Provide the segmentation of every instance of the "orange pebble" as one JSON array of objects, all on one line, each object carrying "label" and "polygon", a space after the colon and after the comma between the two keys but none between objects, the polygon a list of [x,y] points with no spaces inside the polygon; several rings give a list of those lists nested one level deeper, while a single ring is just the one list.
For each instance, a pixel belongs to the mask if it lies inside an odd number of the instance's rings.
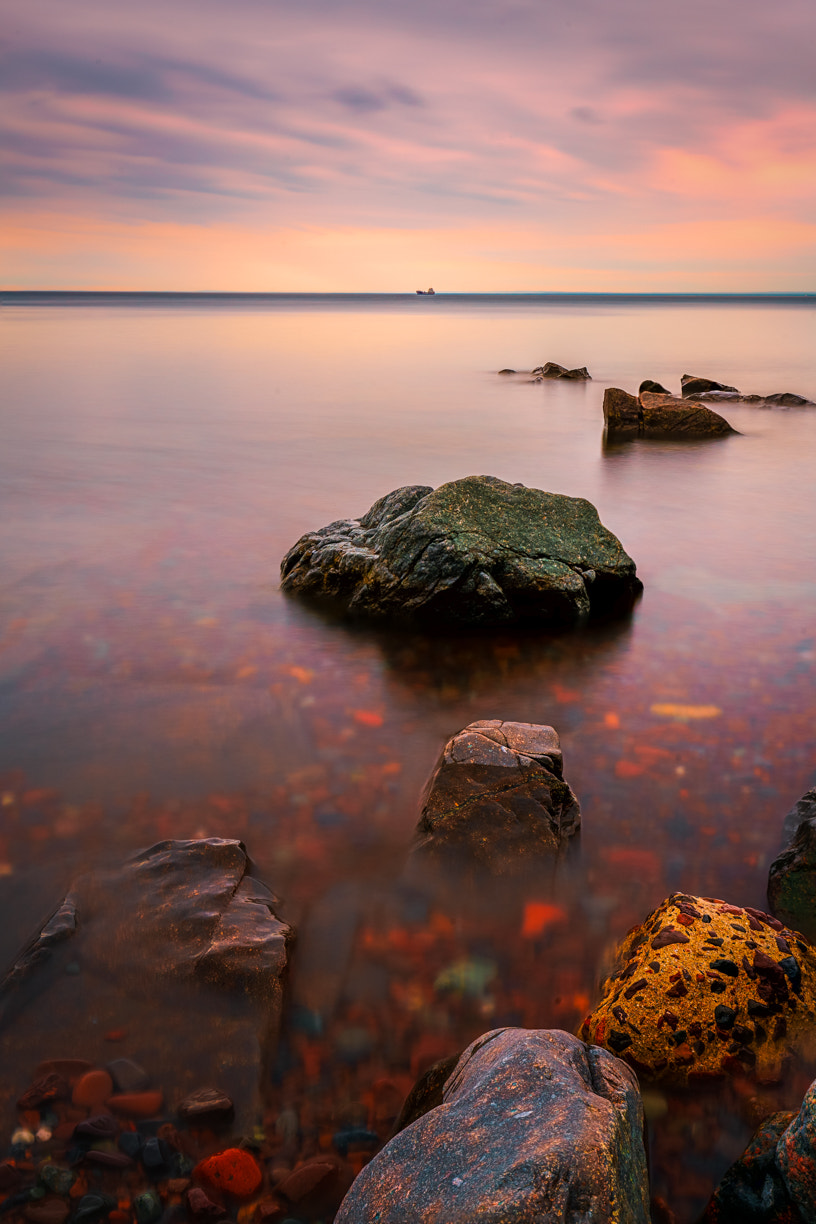
[{"label": "orange pebble", "polygon": [[69,1196],[73,1199],[78,1199],[84,1196],[88,1190],[88,1183],[87,1178],[84,1173],[79,1173],[69,1191]]},{"label": "orange pebble", "polygon": [[75,1105],[93,1108],[104,1104],[113,1091],[113,1082],[111,1076],[104,1070],[96,1069],[83,1074],[77,1081],[72,1092],[72,1100]]},{"label": "orange pebble", "polygon": [[250,1153],[242,1149],[230,1148],[203,1161],[194,1172],[202,1177],[212,1185],[239,1198],[248,1198],[261,1186],[262,1174],[258,1165]]},{"label": "orange pebble", "polygon": [[106,1033],[104,1039],[108,1042],[119,1042],[125,1040],[128,1035],[127,1029],[122,1028],[114,1029]]},{"label": "orange pebble", "polygon": [[163,1092],[159,1090],[152,1090],[143,1092],[116,1094],[107,1099],[108,1106],[115,1113],[136,1118],[146,1118],[155,1116],[162,1110],[164,1102]]}]

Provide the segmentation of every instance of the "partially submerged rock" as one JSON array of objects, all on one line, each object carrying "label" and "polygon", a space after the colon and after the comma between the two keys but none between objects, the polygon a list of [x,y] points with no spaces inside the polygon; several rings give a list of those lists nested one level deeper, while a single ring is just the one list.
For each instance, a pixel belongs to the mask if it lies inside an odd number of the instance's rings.
[{"label": "partially submerged rock", "polygon": [[637,398],[618,388],[606,388],[603,402],[604,422],[608,433],[629,434],[647,437],[711,437],[735,433],[729,423],[710,408],[696,400],[678,398],[666,393],[642,391]]},{"label": "partially submerged rock", "polygon": [[778,1142],[795,1116],[789,1112],[779,1112],[770,1116],[761,1124],[740,1158],[728,1169],[708,1203],[699,1224],[797,1224],[803,1219],[794,1206],[776,1159]]},{"label": "partially submerged rock", "polygon": [[565,1033],[546,1030],[498,1029],[479,1038],[465,1050],[444,1086],[442,1102],[397,1134],[357,1177],[336,1218],[336,1224],[427,1224],[431,1219],[456,1224],[477,1220],[482,1224],[525,1224],[533,1220],[580,1224],[591,1219],[594,1224],[646,1224],[649,1219],[646,1164],[642,1136],[642,1109],[636,1078],[618,1059]]},{"label": "partially submerged rock", "polygon": [[800,1110],[780,1136],[776,1148],[775,1157],[790,1198],[805,1221],[816,1221],[816,1083],[812,1083],[805,1094]]},{"label": "partially submerged rock", "polygon": [[[276,899],[251,873],[251,864],[241,841],[210,838],[190,841],[164,841],[128,860],[120,869],[90,873],[77,880],[53,916],[15,963],[0,986],[0,1051],[9,1059],[37,1064],[48,1046],[100,1065],[111,1057],[104,1035],[110,1031],[127,1033],[138,1050],[142,1033],[155,1033],[157,1013],[163,1017],[149,1055],[155,1080],[176,1104],[215,1077],[229,1090],[239,1128],[255,1124],[263,1066],[278,1025],[289,928],[275,915]],[[27,1012],[36,1005],[37,1025],[32,1026]]]},{"label": "partially submerged rock", "polygon": [[417,854],[460,863],[480,863],[497,874],[542,856],[557,854],[580,826],[580,804],[563,777],[562,755],[557,732],[549,726],[491,720],[472,723],[447,743],[427,787],[417,828]]},{"label": "partially submerged rock", "polygon": [[744,394],[734,387],[708,379],[690,375],[683,375],[681,379],[681,394],[683,398],[693,398],[707,402],[736,402],[768,407],[799,407],[814,406],[812,401],[791,392],[779,392],[764,396],[756,394]]},{"label": "partially submerged rock", "polygon": [[771,911],[778,919],[800,931],[812,942],[816,941],[816,787],[809,790],[796,804],[785,820],[785,830],[792,841],[772,862],[769,870],[768,901]]},{"label": "partially submerged rock", "polygon": [[332,603],[352,616],[429,626],[458,625],[492,625],[525,622],[554,627],[574,624],[592,614],[619,614],[629,610],[642,588],[633,563],[616,537],[601,524],[596,510],[587,500],[548,493],[488,476],[472,476],[437,487],[405,486],[381,498],[360,520],[340,520],[300,538],[281,563],[282,589]]},{"label": "partially submerged rock", "polygon": [[645,392],[660,394],[670,394],[669,390],[655,380],[647,379],[640,383],[638,394]]},{"label": "partially submerged rock", "polygon": [[719,900],[674,894],[628,934],[619,948],[613,972],[604,985],[602,1000],[582,1024],[579,1036],[605,1046],[630,1063],[642,1078],[671,1084],[704,1083],[732,1075],[754,1076],[761,1081],[777,1081],[787,1054],[809,1040],[816,1017],[816,950],[772,916],[752,908],[734,906]]},{"label": "partially submerged rock", "polygon": [[681,376],[681,397],[686,398],[695,398],[702,394],[713,392],[739,393],[735,387],[702,377],[685,374]]},{"label": "partially submerged rock", "polygon": [[537,382],[550,379],[581,380],[591,380],[591,376],[586,367],[570,369],[553,362],[548,362],[532,370],[532,381]]}]

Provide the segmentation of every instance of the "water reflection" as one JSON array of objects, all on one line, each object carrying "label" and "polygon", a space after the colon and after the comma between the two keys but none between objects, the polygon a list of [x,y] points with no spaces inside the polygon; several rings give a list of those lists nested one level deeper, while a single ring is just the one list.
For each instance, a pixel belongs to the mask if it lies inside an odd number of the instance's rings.
[{"label": "water reflection", "polygon": [[[112,863],[165,837],[240,836],[300,930],[280,1051],[268,1084],[268,1135],[287,1132],[285,1159],[320,1150],[340,1124],[363,1123],[383,1138],[416,1071],[499,1023],[575,1028],[585,1014],[614,941],[676,888],[760,906],[785,811],[814,782],[814,622],[816,413],[758,413],[748,406],[728,408],[739,437],[713,445],[640,442],[602,449],[603,385],[637,386],[646,375],[672,386],[686,367],[762,392],[786,387],[816,396],[808,310],[761,307],[525,306],[426,313],[304,307],[290,309],[11,313],[4,318],[3,587],[0,597],[0,939],[8,961],[84,868]],[[630,619],[558,637],[526,633],[421,637],[341,624],[282,598],[276,586],[280,558],[303,531],[364,510],[386,491],[409,482],[436,484],[476,472],[591,499],[637,563],[645,595]],[[405,873],[422,788],[445,741],[475,718],[554,724],[584,817],[580,855],[508,892]],[[739,1085],[731,1096],[652,1100],[654,1186],[689,1220],[746,1135],[752,1089]],[[504,365],[526,370],[547,359],[591,368],[592,384],[533,386],[494,375]],[[142,1016],[144,1046],[161,1041],[161,1016]],[[797,1103],[795,1080],[778,1090],[781,1103]],[[33,1007],[30,1049],[45,1032]]]}]

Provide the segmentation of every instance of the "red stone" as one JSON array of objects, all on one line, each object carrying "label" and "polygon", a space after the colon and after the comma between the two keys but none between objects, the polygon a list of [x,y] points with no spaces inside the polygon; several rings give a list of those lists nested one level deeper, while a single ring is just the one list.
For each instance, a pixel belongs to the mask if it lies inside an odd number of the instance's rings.
[{"label": "red stone", "polygon": [[87,1072],[80,1077],[74,1086],[72,1097],[73,1104],[92,1108],[105,1104],[113,1091],[113,1082],[111,1077],[105,1070],[96,1069]]},{"label": "red stone", "polygon": [[139,1118],[147,1118],[155,1116],[161,1112],[164,1104],[164,1098],[162,1090],[153,1090],[144,1092],[117,1094],[110,1096],[107,1100],[107,1104],[111,1110],[126,1117]]},{"label": "red stone", "polygon": [[262,1175],[260,1168],[250,1153],[242,1149],[231,1148],[205,1159],[194,1172],[217,1188],[227,1192],[238,1198],[247,1198],[252,1196],[261,1185]]}]

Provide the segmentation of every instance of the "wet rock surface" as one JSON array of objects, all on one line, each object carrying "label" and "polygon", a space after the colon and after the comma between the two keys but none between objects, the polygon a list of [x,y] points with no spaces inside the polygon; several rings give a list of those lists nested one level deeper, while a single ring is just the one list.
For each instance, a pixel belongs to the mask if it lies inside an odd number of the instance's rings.
[{"label": "wet rock surface", "polygon": [[776,1160],[777,1144],[794,1116],[790,1112],[777,1112],[763,1122],[742,1155],[727,1172],[712,1196],[700,1220],[700,1224],[800,1224],[803,1218],[791,1199]]},{"label": "wet rock surface", "polygon": [[[212,838],[188,841],[164,841],[131,858],[119,869],[80,876],[54,915],[16,961],[0,987],[0,1051],[6,1059],[37,1061],[46,1044],[96,1065],[105,1063],[111,1041],[128,1040],[133,1058],[112,1064],[110,1071],[95,1070],[79,1080],[80,1106],[109,1103],[111,1111],[129,1114],[141,1100],[141,1116],[149,1116],[157,1104],[139,1081],[139,1064],[148,1061],[174,1101],[221,1075],[227,1079],[240,1126],[255,1121],[262,1068],[278,1023],[289,928],[275,915],[276,898],[252,873],[245,846],[236,840]],[[164,1043],[151,1047],[148,1060],[141,1056],[139,1032],[152,1033],[155,1010],[162,1010]],[[27,1012],[34,1007],[37,1015],[36,1048],[32,1045]],[[196,1015],[207,1018],[205,1024],[190,1023]]]},{"label": "wet rock surface", "polygon": [[427,626],[461,625],[488,626],[525,622],[555,627],[572,625],[594,614],[613,615],[627,612],[642,589],[633,562],[615,536],[602,525],[594,507],[586,500],[553,494],[485,476],[473,476],[434,488],[407,485],[383,497],[360,520],[341,520],[303,536],[287,554],[281,565],[282,589],[329,603],[355,617]]},{"label": "wet rock surface", "polygon": [[512,1224],[541,1219],[574,1224],[585,1220],[647,1224],[649,1212],[640,1098],[635,1077],[618,1059],[557,1030],[498,1029],[477,1039],[464,1051],[443,1089],[443,1101],[396,1135],[359,1175],[336,1216],[337,1224],[361,1224],[376,1219],[382,1224],[411,1224],[435,1219],[452,1222],[478,1219],[483,1224]]},{"label": "wet rock surface", "polygon": [[605,428],[609,434],[628,434],[646,437],[713,437],[735,433],[729,423],[717,413],[697,400],[677,398],[667,393],[644,390],[636,397],[618,388],[606,388],[603,405]]},{"label": "wet rock surface", "polygon": [[683,375],[681,379],[681,397],[686,398],[693,398],[706,401],[747,403],[762,407],[781,408],[814,406],[812,401],[791,392],[778,392],[763,396],[756,394],[744,394],[735,387],[720,383],[714,380],[690,375]]},{"label": "wet rock surface", "polygon": [[816,952],[802,937],[762,911],[734,906],[720,900],[674,894],[629,934],[619,948],[613,972],[604,985],[603,997],[578,1030],[581,1038],[604,1045],[633,1066],[642,1080],[678,1085],[703,1085],[736,1075],[773,1083],[779,1079],[788,1053],[809,1042],[816,1017]]},{"label": "wet rock surface", "polygon": [[580,826],[580,804],[563,777],[563,763],[558,734],[551,726],[490,720],[472,723],[447,743],[426,789],[417,834],[416,854],[425,858],[481,863],[496,874],[541,856],[557,854]]},{"label": "wet rock surface", "polygon": [[725,419],[697,399],[675,397],[669,394],[644,392],[639,396],[643,417],[642,433],[646,436],[676,435],[702,437],[727,435],[737,433]]},{"label": "wet rock surface", "polygon": [[780,1171],[791,1202],[795,1205],[802,1218],[810,1224],[816,1219],[816,1082],[808,1088],[799,1111],[780,1135],[775,1150],[776,1165]]},{"label": "wet rock surface", "polygon": [[722,392],[739,394],[737,388],[707,378],[685,374],[681,376],[681,397],[686,398],[695,398],[701,394],[712,392]]},{"label": "wet rock surface", "polygon": [[778,855],[769,868],[768,901],[771,912],[783,922],[800,931],[812,942],[816,939],[816,787],[809,790],[796,804],[785,820],[785,830],[792,839],[790,845]]}]

